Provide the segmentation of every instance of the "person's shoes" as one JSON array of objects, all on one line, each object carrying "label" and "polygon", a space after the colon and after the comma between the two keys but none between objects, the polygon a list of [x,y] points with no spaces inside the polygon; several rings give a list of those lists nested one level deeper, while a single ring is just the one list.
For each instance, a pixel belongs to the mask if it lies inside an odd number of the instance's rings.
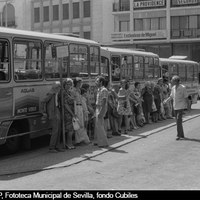
[{"label": "person's shoes", "polygon": [[57,148],[55,149],[59,152],[65,152],[65,149],[61,148]]},{"label": "person's shoes", "polygon": [[95,146],[99,145],[97,143],[93,143],[94,147]]},{"label": "person's shoes", "polygon": [[121,136],[121,134],[117,132],[113,132],[112,135],[117,136]]},{"label": "person's shoes", "polygon": [[123,133],[127,135],[129,133],[126,131]]},{"label": "person's shoes", "polygon": [[173,119],[173,117],[169,116],[168,115],[167,119]]},{"label": "person's shoes", "polygon": [[176,140],[184,140],[186,138],[182,137],[177,137]]},{"label": "person's shoes", "polygon": [[67,147],[65,148],[71,150],[77,148],[74,146],[64,145]]},{"label": "person's shoes", "polygon": [[132,128],[135,130],[140,129],[138,128],[140,127],[136,126]]},{"label": "person's shoes", "polygon": [[112,135],[107,135],[107,138],[112,138]]},{"label": "person's shoes", "polygon": [[103,146],[99,146],[97,147],[104,148],[105,148],[109,146],[110,145],[101,145]]},{"label": "person's shoes", "polygon": [[49,149],[49,153],[57,153],[59,152],[55,149]]}]

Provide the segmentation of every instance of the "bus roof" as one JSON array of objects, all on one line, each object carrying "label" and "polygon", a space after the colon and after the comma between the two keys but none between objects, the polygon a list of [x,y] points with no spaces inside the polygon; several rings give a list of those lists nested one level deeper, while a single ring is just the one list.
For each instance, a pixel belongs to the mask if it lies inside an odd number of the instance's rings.
[{"label": "bus roof", "polygon": [[73,36],[62,35],[47,33],[32,31],[24,30],[9,28],[0,27],[0,34],[3,35],[12,37],[17,36],[22,36],[29,37],[34,38],[32,37],[43,39],[63,40],[73,42],[88,43],[86,44],[100,45],[100,44],[92,40],[85,39],[81,38],[71,37]]},{"label": "bus roof", "polygon": [[154,56],[158,57],[158,55],[151,52],[142,51],[130,49],[115,48],[113,47],[102,47],[100,48],[106,51],[113,52],[111,53],[126,54],[132,54],[143,55],[150,56]]},{"label": "bus roof", "polygon": [[177,59],[163,58],[159,58],[160,62],[176,63],[183,63],[194,64],[198,64],[200,63],[190,60],[183,60]]}]

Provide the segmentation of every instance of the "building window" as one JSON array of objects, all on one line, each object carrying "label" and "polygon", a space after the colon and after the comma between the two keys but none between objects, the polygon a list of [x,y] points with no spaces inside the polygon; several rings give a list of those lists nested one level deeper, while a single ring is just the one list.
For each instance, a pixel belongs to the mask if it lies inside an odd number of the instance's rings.
[{"label": "building window", "polygon": [[42,9],[44,9],[44,22],[50,21],[49,20],[49,6],[46,6]]},{"label": "building window", "polygon": [[159,30],[166,30],[166,17],[162,17],[160,18],[159,19]]},{"label": "building window", "polygon": [[90,1],[84,1],[83,6],[83,14],[84,18],[89,17],[90,17]]},{"label": "building window", "polygon": [[40,22],[40,8],[38,7],[39,8],[34,8],[34,22],[36,23]]},{"label": "building window", "polygon": [[199,32],[200,26],[200,15],[193,15],[189,16],[183,16],[171,17],[171,31],[172,29],[171,36],[173,38],[186,38],[184,37],[191,38],[195,38],[200,36],[200,30]]},{"label": "building window", "polygon": [[152,18],[151,21],[151,26],[150,30],[159,30],[159,18]]},{"label": "building window", "polygon": [[85,32],[84,33],[84,38],[87,39],[91,39],[91,32],[89,31]]},{"label": "building window", "polygon": [[189,28],[191,28],[196,29],[197,27],[197,16],[189,16]]},{"label": "building window", "polygon": [[166,28],[166,18],[164,17],[160,17],[162,18],[151,18],[139,19],[135,19],[134,22],[134,29],[135,31],[154,30],[165,30]]},{"label": "building window", "polygon": [[130,31],[130,22],[128,21],[119,21],[119,32],[125,32]]},{"label": "building window", "polygon": [[53,5],[53,18],[54,22],[55,20],[59,20],[59,5]]},{"label": "building window", "polygon": [[150,18],[147,18],[143,19],[143,30],[151,30],[151,19]]},{"label": "building window", "polygon": [[3,26],[9,27],[13,27],[16,26],[15,21],[15,9],[13,5],[9,3],[8,3],[6,7],[6,4],[3,8],[3,14],[2,12],[3,21]]},{"label": "building window", "polygon": [[180,29],[188,29],[189,27],[189,20],[188,16],[180,16]]},{"label": "building window", "polygon": [[134,22],[134,30],[137,31],[142,31],[143,29],[143,20],[141,19],[135,19]]},{"label": "building window", "polygon": [[63,4],[63,20],[69,19],[69,4]]},{"label": "building window", "polygon": [[79,6],[79,2],[75,2],[74,4],[73,2],[73,19],[79,18],[80,17]]}]

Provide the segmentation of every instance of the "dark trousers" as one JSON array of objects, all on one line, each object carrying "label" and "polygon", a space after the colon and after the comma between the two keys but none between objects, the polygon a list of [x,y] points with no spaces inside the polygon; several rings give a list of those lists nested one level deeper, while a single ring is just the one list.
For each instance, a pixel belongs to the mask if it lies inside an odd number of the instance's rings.
[{"label": "dark trousers", "polygon": [[51,120],[50,118],[50,121],[52,125],[52,132],[50,140],[49,149],[52,149],[59,148],[60,143],[61,127],[60,113],[58,109],[57,108],[55,115]]},{"label": "dark trousers", "polygon": [[179,110],[174,110],[175,117],[177,126],[177,137],[182,137],[183,139],[184,135],[184,134],[182,122],[183,109]]}]

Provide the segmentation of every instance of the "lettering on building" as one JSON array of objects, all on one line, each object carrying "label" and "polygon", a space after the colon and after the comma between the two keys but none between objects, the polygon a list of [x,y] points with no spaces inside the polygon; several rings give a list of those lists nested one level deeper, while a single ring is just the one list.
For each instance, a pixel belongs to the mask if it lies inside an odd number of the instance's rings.
[{"label": "lettering on building", "polygon": [[172,5],[184,5],[197,4],[198,2],[198,0],[174,0],[173,2],[172,0]]},{"label": "lettering on building", "polygon": [[153,1],[138,1],[134,2],[134,8],[141,8],[156,7],[160,7],[165,6],[165,0],[155,0]]}]

